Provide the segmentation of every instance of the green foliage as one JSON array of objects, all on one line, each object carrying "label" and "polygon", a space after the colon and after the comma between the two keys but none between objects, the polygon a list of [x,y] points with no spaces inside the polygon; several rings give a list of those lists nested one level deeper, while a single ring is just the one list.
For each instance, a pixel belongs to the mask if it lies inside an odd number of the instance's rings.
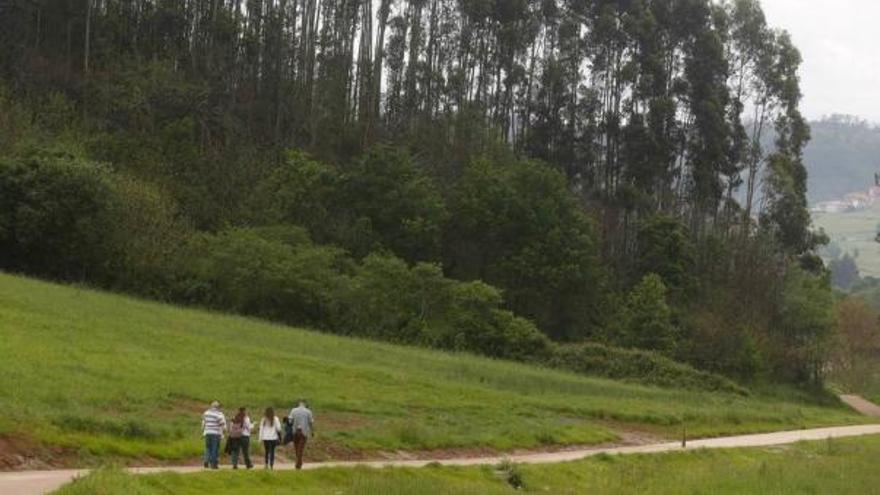
[{"label": "green foliage", "polygon": [[107,276],[108,285],[127,291],[165,300],[171,296],[174,277],[173,260],[182,255],[182,246],[190,234],[190,228],[180,214],[177,204],[162,190],[150,183],[138,180],[128,175],[118,174],[112,177],[113,198],[109,214],[113,221],[112,227],[105,235],[105,241],[112,250]]},{"label": "green foliage", "polygon": [[257,188],[245,211],[246,222],[260,224],[284,222],[307,227],[316,240],[339,244],[360,259],[372,252],[385,249],[410,262],[435,260],[439,257],[440,237],[446,215],[444,202],[431,178],[419,170],[405,151],[388,147],[375,147],[339,171],[314,160],[302,152],[288,151],[284,161]]},{"label": "green foliage", "polygon": [[853,288],[860,280],[859,270],[853,257],[848,252],[840,258],[832,259],[828,265],[828,269],[831,275],[831,283],[833,287],[847,291]]},{"label": "green foliage", "polygon": [[[335,201],[340,206],[351,225],[364,225],[367,233],[354,228],[340,243],[348,247],[356,256],[362,256],[377,249],[385,248],[406,260],[412,262],[438,259],[440,250],[440,238],[446,214],[444,202],[432,180],[416,167],[409,155],[404,151],[387,147],[376,147],[367,151],[365,155],[345,168],[340,177],[340,186]],[[371,237],[375,245],[368,244]]]},{"label": "green foliage", "polygon": [[48,277],[68,279],[100,278],[105,272],[110,246],[105,237],[113,228],[110,212],[113,192],[106,170],[98,164],[80,159],[63,150],[32,150],[24,155],[0,159],[0,259],[5,269],[19,270]]},{"label": "green foliage", "polygon": [[244,222],[254,225],[274,225],[285,223],[306,227],[317,242],[329,242],[336,238],[339,227],[335,209],[341,206],[334,202],[339,181],[338,173],[331,167],[315,160],[301,151],[287,150],[281,164],[277,166],[256,187],[254,193],[246,202],[242,213]]},{"label": "green foliage", "polygon": [[[535,330],[564,343],[604,338],[621,345],[654,349],[705,368],[747,378],[769,369],[785,377],[787,355],[770,351],[790,341],[773,336],[781,320],[793,334],[810,334],[812,323],[785,308],[785,277],[797,260],[811,274],[823,271],[814,251],[824,238],[810,231],[803,153],[810,131],[799,111],[799,53],[787,34],[770,28],[756,0],[651,2],[479,2],[384,0],[360,10],[337,0],[291,9],[269,2],[260,8],[161,2],[134,9],[123,0],[106,0],[85,16],[60,0],[25,2],[0,21],[0,31],[18,40],[0,61],[0,165],[6,171],[40,155],[36,176],[4,174],[0,200],[0,253],[7,269],[85,282],[166,300],[194,303],[353,335],[527,360],[543,360],[549,342]],[[22,149],[84,148],[62,159],[53,151],[23,154]],[[760,229],[751,224],[762,203]]]},{"label": "green foliage", "polygon": [[592,343],[584,344],[567,344],[556,347],[550,362],[551,366],[590,375],[601,376],[617,380],[623,380],[662,386],[673,386],[698,390],[713,390],[748,395],[748,391],[734,382],[718,375],[698,370],[674,361],[658,353],[638,350],[623,349]]},{"label": "green foliage", "polygon": [[323,326],[337,312],[338,296],[346,281],[340,274],[349,262],[338,248],[313,246],[302,230],[292,227],[281,229],[232,229],[215,234],[201,234],[191,240],[179,260],[182,298],[195,303],[297,324]]},{"label": "green foliage", "polygon": [[880,480],[874,465],[876,456],[880,454],[880,440],[875,436],[864,437],[816,441],[784,446],[716,450],[698,449],[692,451],[644,455],[600,455],[572,462],[536,465],[506,463],[497,467],[500,472],[484,467],[452,467],[360,469],[332,468],[302,472],[254,473],[223,472],[180,475],[172,473],[144,475],[127,474],[117,469],[101,469],[62,488],[59,495],[89,495],[97,493],[128,493],[136,495],[158,495],[170,491],[183,494],[210,493],[225,495],[245,491],[259,495],[346,493],[361,495],[383,494],[396,495],[419,493],[423,495],[545,493],[575,494],[600,493],[611,495],[638,493],[649,495],[671,495],[683,493],[710,493],[722,495],[752,494],[765,495],[794,492],[857,495],[873,492]]},{"label": "green foliage", "polygon": [[834,323],[834,305],[827,278],[815,276],[796,267],[792,267],[785,277],[785,286],[777,322],[778,326],[774,338],[776,345],[774,349],[778,356],[773,362],[780,368],[780,372],[795,380],[806,382],[820,383],[824,369],[823,365],[827,356]]},{"label": "green foliage", "polygon": [[684,225],[673,217],[662,215],[656,215],[643,220],[639,226],[637,234],[638,247],[636,257],[635,267],[639,280],[651,273],[659,275],[666,286],[675,291],[688,291],[694,289],[694,260],[695,256],[693,244]]},{"label": "green foliage", "polygon": [[617,316],[615,326],[618,330],[613,337],[620,346],[655,351],[668,355],[673,355],[677,349],[678,332],[671,319],[673,315],[666,301],[666,288],[660,276],[655,274],[647,274],[627,297],[626,303]]},{"label": "green foliage", "polygon": [[344,296],[342,321],[336,324],[340,332],[348,334],[360,334],[399,343],[431,345],[435,343],[428,335],[429,327],[444,319],[449,306],[450,289],[454,282],[444,278],[439,267],[431,264],[419,264],[411,268],[403,261],[392,256],[374,254],[366,257],[357,268],[348,292]]},{"label": "green foliage", "polygon": [[[382,451],[464,448],[487,448],[502,451],[546,445],[588,445],[616,440],[611,424],[675,437],[683,417],[688,419],[688,432],[696,437],[870,421],[833,403],[819,405],[799,396],[753,394],[749,396],[673,386],[661,388],[590,377],[585,374],[464,354],[407,347],[283,326],[233,315],[208,312],[0,274],[0,374],[0,395],[6,408],[2,424],[4,435],[28,438],[47,446],[47,450],[27,451],[27,455],[50,455],[55,447],[76,452],[79,465],[115,460],[141,465],[147,458],[190,462],[200,455],[203,445],[197,428],[198,414],[214,398],[229,408],[246,406],[253,412],[271,406],[283,410],[296,395],[309,397],[321,427],[309,450],[312,460],[338,459],[339,451],[373,456]],[[646,367],[647,374],[627,376],[632,382],[650,379],[657,370]],[[595,373],[618,367],[607,360],[596,366]]]},{"label": "green foliage", "polygon": [[482,282],[456,283],[452,290],[448,320],[439,325],[441,330],[435,337],[440,347],[461,350],[479,349],[481,353],[491,356],[512,359],[541,361],[548,355],[549,339],[543,334],[528,320],[515,316],[509,311],[501,309],[502,297],[498,290]]},{"label": "green foliage", "polygon": [[519,161],[504,166],[480,159],[469,166],[453,191],[449,206],[451,217],[444,244],[444,266],[453,277],[463,279],[482,279],[504,290],[506,299],[516,313],[531,318],[546,332],[555,338],[576,339],[590,335],[599,320],[603,278],[597,258],[595,226],[580,209],[567,187],[563,175],[537,162]]}]

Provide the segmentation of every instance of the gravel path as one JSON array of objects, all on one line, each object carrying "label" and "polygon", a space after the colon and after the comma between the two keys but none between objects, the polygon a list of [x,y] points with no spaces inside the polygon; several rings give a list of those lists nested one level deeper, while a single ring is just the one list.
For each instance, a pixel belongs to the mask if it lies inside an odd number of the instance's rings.
[{"label": "gravel path", "polygon": [[880,417],[880,406],[869,401],[858,395],[841,395],[840,399],[849,406],[863,415],[875,417]]},{"label": "gravel path", "polygon": [[[555,463],[577,460],[603,453],[608,454],[626,454],[671,452],[683,450],[681,441],[648,445],[590,449],[550,453],[525,454],[506,457],[460,458],[437,460],[334,462],[307,464],[305,469],[316,469],[330,467],[342,467],[365,466],[379,468],[391,466],[398,467],[422,467],[430,463],[437,463],[450,466],[463,466],[496,464],[506,459],[516,463],[535,464]],[[811,429],[694,440],[687,442],[686,449],[753,447],[780,445],[804,441],[880,434],[880,424]],[[47,493],[60,487],[75,478],[87,474],[88,470],[53,470],[49,471],[28,471],[0,473],[0,495],[35,495]],[[183,467],[129,468],[131,473],[144,474],[170,471],[186,473],[203,471],[200,467],[187,466]],[[279,470],[291,470],[293,465],[286,464],[275,466]],[[880,414],[880,407],[873,406]]]}]

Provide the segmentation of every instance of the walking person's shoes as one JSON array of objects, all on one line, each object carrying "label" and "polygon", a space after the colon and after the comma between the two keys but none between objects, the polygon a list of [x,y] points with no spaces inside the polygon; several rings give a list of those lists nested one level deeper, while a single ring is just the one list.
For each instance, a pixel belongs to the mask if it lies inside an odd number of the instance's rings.
[{"label": "walking person's shoes", "polygon": [[209,468],[209,463],[207,462],[204,463],[204,468],[207,469]]}]

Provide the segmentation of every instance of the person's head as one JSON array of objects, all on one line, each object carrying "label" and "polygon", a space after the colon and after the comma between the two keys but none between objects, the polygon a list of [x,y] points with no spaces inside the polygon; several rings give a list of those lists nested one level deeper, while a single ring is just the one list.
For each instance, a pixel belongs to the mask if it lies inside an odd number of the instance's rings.
[{"label": "person's head", "polygon": [[264,417],[266,420],[273,421],[275,417],[274,409],[271,407],[267,407],[269,408],[266,408],[264,413]]},{"label": "person's head", "polygon": [[220,406],[220,402],[216,400],[215,400],[211,402],[210,407],[213,409],[218,409]]},{"label": "person's head", "polygon": [[239,424],[243,424],[245,419],[247,415],[247,412],[245,407],[240,407],[237,414],[236,415],[233,420],[234,423]]},{"label": "person's head", "polygon": [[299,398],[296,402],[297,407],[306,407],[307,404],[305,399],[303,398]]}]

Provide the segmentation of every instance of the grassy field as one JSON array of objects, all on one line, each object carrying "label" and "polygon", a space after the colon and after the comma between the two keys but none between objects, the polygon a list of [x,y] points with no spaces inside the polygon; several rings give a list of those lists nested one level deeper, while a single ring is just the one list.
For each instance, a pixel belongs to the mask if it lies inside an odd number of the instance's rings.
[{"label": "grassy field", "polygon": [[[878,492],[880,473],[876,468],[876,459],[880,454],[880,436],[852,439],[840,439],[775,447],[726,450],[700,450],[682,453],[624,456],[604,456],[564,464],[537,466],[504,466],[473,468],[428,467],[423,469],[333,469],[299,472],[237,472],[227,471],[187,475],[165,474],[136,477],[114,470],[105,470],[64,487],[58,495],[112,494],[143,495],[173,493],[181,495],[207,493],[218,494],[246,493],[267,495],[332,493],[349,495],[442,494],[499,494],[522,493],[587,494],[785,494],[806,493],[865,494]],[[522,487],[515,491],[513,484]]]},{"label": "grassy field", "polygon": [[256,411],[268,406],[287,408],[295,397],[308,397],[317,416],[318,436],[310,451],[312,460],[381,456],[399,450],[465,449],[491,451],[616,441],[622,432],[636,431],[643,435],[676,437],[684,420],[692,436],[702,436],[862,422],[866,420],[839,406],[822,407],[801,401],[795,396],[775,399],[758,393],[750,397],[638,386],[488,359],[408,348],[316,333],[243,318],[186,309],[0,274],[0,455],[26,454],[55,465],[96,465],[112,459],[131,464],[165,461],[194,461],[200,454],[199,417],[207,402],[218,398],[229,409],[243,404]]},{"label": "grassy field", "polygon": [[877,226],[880,221],[880,202],[869,209],[853,212],[812,214],[815,226],[824,228],[832,241],[840,246],[843,251],[851,254],[859,252],[856,262],[862,276],[869,276],[880,277],[880,246],[875,241]]}]

